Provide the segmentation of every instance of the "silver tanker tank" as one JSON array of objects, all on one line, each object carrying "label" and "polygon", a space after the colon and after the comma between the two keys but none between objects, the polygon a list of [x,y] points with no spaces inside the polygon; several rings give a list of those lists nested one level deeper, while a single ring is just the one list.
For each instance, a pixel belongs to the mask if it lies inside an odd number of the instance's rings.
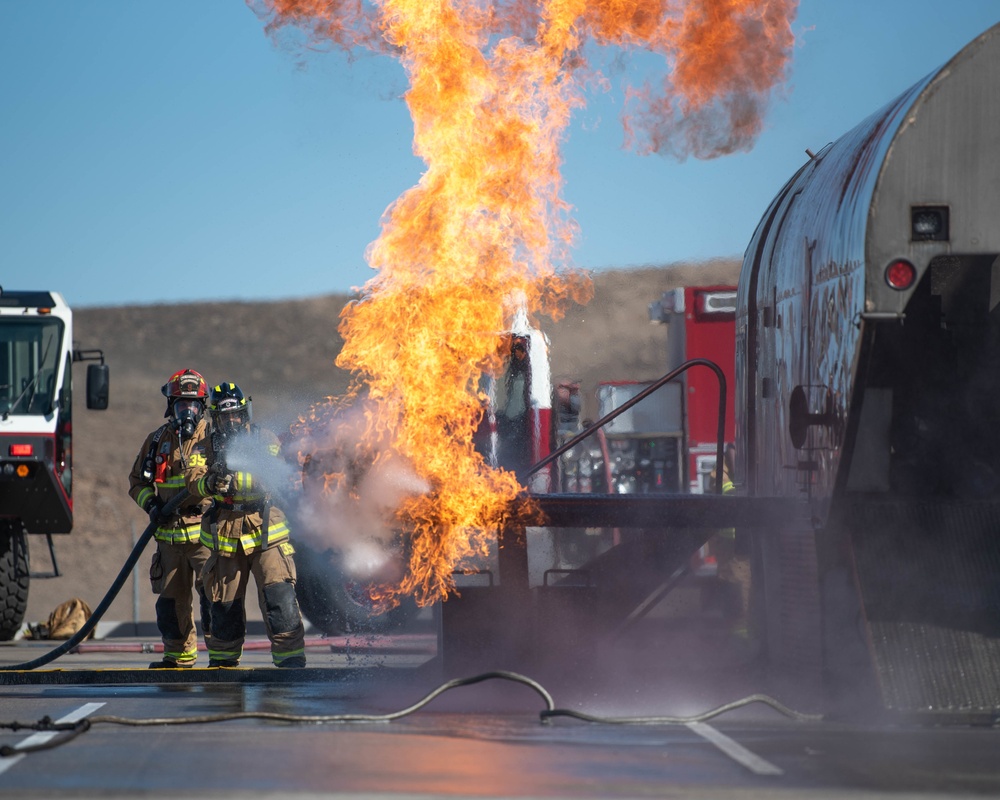
[{"label": "silver tanker tank", "polygon": [[995,717],[1000,711],[1000,74],[1000,30],[997,24],[942,66],[810,158],[773,200],[746,250],[740,281],[737,324],[737,484],[751,497],[807,497],[812,520],[777,529],[744,532],[752,541],[757,621],[769,662],[814,679],[837,706],[878,706],[901,713]]}]

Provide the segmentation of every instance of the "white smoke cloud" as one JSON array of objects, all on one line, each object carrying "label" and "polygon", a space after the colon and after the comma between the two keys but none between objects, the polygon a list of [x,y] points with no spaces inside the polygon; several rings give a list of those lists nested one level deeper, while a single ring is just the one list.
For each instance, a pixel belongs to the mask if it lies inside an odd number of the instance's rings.
[{"label": "white smoke cloud", "polygon": [[[362,408],[356,407],[336,415],[321,427],[292,442],[290,447],[308,456],[296,505],[296,538],[322,551],[332,548],[340,553],[342,566],[356,578],[391,582],[399,579],[405,566],[402,544],[402,532],[398,529],[395,513],[405,498],[429,491],[430,487],[410,465],[397,456],[388,457],[387,453],[372,453],[361,448],[365,420]],[[338,480],[324,477],[335,474],[341,476]]]},{"label": "white smoke cloud", "polygon": [[263,487],[274,496],[275,500],[288,502],[290,491],[297,481],[297,468],[283,459],[275,457],[266,439],[251,434],[236,436],[227,441],[225,451],[226,466],[230,472],[243,471],[251,473],[256,484]]}]

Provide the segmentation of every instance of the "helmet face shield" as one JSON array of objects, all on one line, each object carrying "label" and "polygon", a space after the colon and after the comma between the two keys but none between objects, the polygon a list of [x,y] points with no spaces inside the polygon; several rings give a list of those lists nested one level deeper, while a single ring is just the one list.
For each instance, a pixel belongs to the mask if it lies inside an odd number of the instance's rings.
[{"label": "helmet face shield", "polygon": [[236,409],[229,411],[215,411],[213,417],[213,421],[217,429],[224,433],[232,433],[245,428],[248,423],[246,409]]},{"label": "helmet face shield", "polygon": [[238,386],[232,383],[225,383],[215,386],[212,390],[210,400],[210,407],[213,425],[220,433],[227,434],[244,429],[249,425],[251,417],[250,408],[250,403]]}]

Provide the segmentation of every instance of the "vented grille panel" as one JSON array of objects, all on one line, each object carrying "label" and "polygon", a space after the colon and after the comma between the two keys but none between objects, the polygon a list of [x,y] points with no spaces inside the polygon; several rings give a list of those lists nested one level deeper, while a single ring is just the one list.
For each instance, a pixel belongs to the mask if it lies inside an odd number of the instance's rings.
[{"label": "vented grille panel", "polygon": [[850,504],[846,512],[877,674],[886,708],[905,712],[1000,713],[1000,502],[905,503],[867,502]]}]

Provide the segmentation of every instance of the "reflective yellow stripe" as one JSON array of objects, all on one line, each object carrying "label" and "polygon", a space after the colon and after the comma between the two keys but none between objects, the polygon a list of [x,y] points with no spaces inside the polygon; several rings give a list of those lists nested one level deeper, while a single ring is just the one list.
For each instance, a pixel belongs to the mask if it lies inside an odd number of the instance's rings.
[{"label": "reflective yellow stripe", "polygon": [[209,649],[208,652],[211,660],[234,660],[238,661],[242,655],[242,649],[231,651],[225,651]]},{"label": "reflective yellow stripe", "polygon": [[144,508],[145,504],[155,493],[153,489],[149,487],[143,487],[137,496],[135,501],[140,508]]},{"label": "reflective yellow stripe", "polygon": [[190,524],[177,527],[164,527],[158,528],[154,535],[157,540],[167,543],[175,544],[194,543],[199,541],[201,532],[200,521]]},{"label": "reflective yellow stripe", "polygon": [[288,658],[297,657],[302,657],[306,654],[304,648],[300,648],[292,651],[278,653],[272,651],[272,660],[275,665],[278,665]]},{"label": "reflective yellow stripe", "polygon": [[219,536],[217,542],[214,541],[210,530],[201,529],[200,536],[200,543],[204,546],[226,555],[233,555],[236,551],[236,539],[229,539]]},{"label": "reflective yellow stripe", "polygon": [[168,651],[165,649],[163,654],[165,659],[172,660],[179,664],[183,664],[194,663],[197,658],[197,650],[189,651]]},{"label": "reflective yellow stripe", "polygon": [[[217,546],[214,541],[210,530],[200,529],[200,542],[204,545],[221,553],[230,555],[235,553],[237,549],[237,542],[241,543],[245,552],[261,548],[262,544],[262,530],[257,530],[252,533],[246,533],[237,538],[230,538],[219,535]],[[269,526],[268,539],[269,547],[286,541],[290,535],[290,529],[285,521]]]}]

